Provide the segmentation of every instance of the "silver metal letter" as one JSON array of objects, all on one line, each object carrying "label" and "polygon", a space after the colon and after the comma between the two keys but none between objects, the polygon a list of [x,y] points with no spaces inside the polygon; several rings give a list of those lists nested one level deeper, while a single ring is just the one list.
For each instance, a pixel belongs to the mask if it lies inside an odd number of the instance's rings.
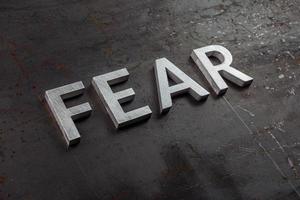
[{"label": "silver metal letter", "polygon": [[89,116],[92,110],[89,103],[81,104],[67,109],[63,101],[65,99],[77,96],[83,93],[84,87],[83,83],[80,81],[60,87],[46,91],[45,94],[45,98],[55,118],[58,125],[62,132],[66,142],[68,146],[75,144],[80,142],[80,135],[75,125],[73,120],[77,120],[78,119]]},{"label": "silver metal letter", "polygon": [[148,105],[125,113],[122,108],[120,104],[130,101],[134,99],[135,93],[132,88],[121,91],[114,93],[110,86],[119,83],[123,82],[128,80],[129,74],[126,68],[125,68],[115,71],[109,73],[94,77],[92,83],[97,93],[101,99],[104,105],[116,128],[122,127],[142,120],[150,118],[152,112]]},{"label": "silver metal letter", "polygon": [[[253,78],[241,72],[230,66],[232,62],[232,57],[231,53],[227,49],[222,46],[218,45],[212,45],[201,48],[194,49],[191,55],[192,58],[196,64],[202,72],[210,84],[216,94],[219,95],[224,94],[227,90],[228,87],[222,77],[242,87],[247,86],[251,84],[253,80]],[[211,56],[216,58],[222,63],[218,65],[213,65],[209,58]]]},{"label": "silver metal letter", "polygon": [[[160,58],[155,61],[155,72],[157,88],[159,95],[160,113],[167,112],[172,106],[172,97],[184,93],[188,93],[198,101],[208,98],[209,92],[207,91],[182,71],[166,58]],[[169,87],[168,76],[177,84]]]}]

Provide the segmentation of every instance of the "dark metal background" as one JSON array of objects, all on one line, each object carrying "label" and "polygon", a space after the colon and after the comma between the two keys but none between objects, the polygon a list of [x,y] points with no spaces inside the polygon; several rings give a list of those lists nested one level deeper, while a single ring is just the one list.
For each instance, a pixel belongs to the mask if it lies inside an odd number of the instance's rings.
[{"label": "dark metal background", "polygon": [[[300,0],[186,0],[122,0],[42,0],[0,0],[0,199],[35,199],[39,200],[68,199],[140,200],[147,199],[192,199],[257,199],[284,200],[299,199],[300,148],[299,84],[300,68]],[[206,102],[197,103],[187,95],[176,98],[170,112],[162,117],[158,113],[158,101],[153,68],[154,60],[165,56],[208,90],[209,85],[189,57],[192,50],[210,44],[220,44],[230,49],[234,59],[233,66],[255,78],[250,88],[240,89],[231,85],[225,96],[218,98],[211,94]],[[146,122],[117,132],[91,86],[91,77],[124,67],[128,67],[130,75],[129,81],[115,90],[132,87],[137,95],[133,102],[125,106],[126,111],[148,104],[153,111],[152,118]],[[83,97],[72,100],[69,105],[87,101],[93,106],[91,117],[76,124],[83,138],[79,145],[66,151],[63,139],[45,104],[43,97],[44,91],[70,83],[83,80],[87,89]]]}]

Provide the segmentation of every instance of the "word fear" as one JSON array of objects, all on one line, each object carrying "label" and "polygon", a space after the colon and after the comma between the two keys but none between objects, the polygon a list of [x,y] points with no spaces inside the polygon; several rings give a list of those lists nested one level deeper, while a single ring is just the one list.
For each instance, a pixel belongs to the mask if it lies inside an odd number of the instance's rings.
[{"label": "word fear", "polygon": [[[115,127],[118,128],[144,120],[151,117],[152,112],[149,106],[145,106],[128,112],[123,111],[121,104],[133,100],[135,95],[134,89],[130,88],[114,93],[111,88],[112,85],[118,84],[128,80],[129,74],[126,68],[93,77],[92,84],[98,95],[101,101],[104,105]],[[225,93],[228,87],[223,78],[224,78],[241,87],[247,86],[251,84],[254,79],[230,66],[232,62],[232,54],[225,48],[218,45],[211,45],[202,48],[194,49],[191,55],[192,58],[209,83],[216,95],[220,95]],[[209,92],[192,79],[166,58],[156,59],[154,68],[159,102],[160,113],[167,112],[172,106],[172,97],[184,93],[189,93],[196,101],[204,100],[208,97]],[[80,135],[74,123],[74,120],[89,116],[91,113],[92,109],[89,103],[84,103],[73,107],[67,108],[64,103],[63,100],[82,94],[85,88],[82,82],[81,81],[46,91],[45,97],[51,111],[55,118],[68,146],[80,142]],[[220,64],[214,65],[209,58],[212,56],[219,60]],[[176,85],[169,86],[168,78],[172,79]]]}]

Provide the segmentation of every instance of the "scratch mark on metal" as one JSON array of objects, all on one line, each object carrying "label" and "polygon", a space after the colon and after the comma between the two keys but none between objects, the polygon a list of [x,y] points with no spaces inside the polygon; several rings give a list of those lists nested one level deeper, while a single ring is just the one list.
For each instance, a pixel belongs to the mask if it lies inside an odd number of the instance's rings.
[{"label": "scratch mark on metal", "polygon": [[255,117],[255,114],[248,110],[240,106],[237,106],[237,107],[246,112],[252,117]]},{"label": "scratch mark on metal", "polygon": [[[259,146],[263,151],[272,163],[276,169],[281,175],[284,179],[286,179],[290,186],[295,192],[300,199],[300,194],[294,185],[287,177],[280,167],[279,166],[275,160],[267,150],[262,144],[262,143],[255,138],[254,139],[254,140]],[[227,99],[224,96],[222,97],[226,103],[236,116],[241,122],[248,131],[248,132],[250,135],[254,135],[253,131],[252,131],[246,123],[234,108]]]},{"label": "scratch mark on metal", "polygon": [[270,134],[272,138],[273,138],[280,149],[284,154],[285,152],[285,151],[283,147],[277,139],[271,132]]}]

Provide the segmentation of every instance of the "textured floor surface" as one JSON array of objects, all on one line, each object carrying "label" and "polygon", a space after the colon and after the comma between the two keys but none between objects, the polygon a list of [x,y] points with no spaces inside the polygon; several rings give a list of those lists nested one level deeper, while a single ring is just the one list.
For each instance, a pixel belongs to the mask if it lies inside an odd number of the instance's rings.
[{"label": "textured floor surface", "polygon": [[[0,199],[66,200],[70,199],[91,200],[97,199],[110,200],[158,200],[162,199],[179,200],[251,199],[260,200],[289,200],[300,199],[300,37],[300,0],[146,0],[64,0],[16,0],[12,1],[0,0]],[[190,58],[192,49],[218,43],[229,49],[233,55],[233,66],[253,77],[255,82],[248,88],[241,89],[229,83],[229,91],[221,98],[211,94],[205,102],[198,103],[186,95],[174,99],[172,108],[168,114],[160,117],[153,67],[156,58],[166,57],[212,93],[207,82]],[[126,67],[130,74],[129,81],[115,88],[117,90],[132,87],[137,95],[133,102],[124,106],[125,111],[148,104],[154,113],[149,121],[116,132],[109,117],[91,85],[91,77]],[[66,103],[70,105],[88,101],[93,109],[92,116],[76,124],[82,136],[81,143],[67,151],[62,137],[45,103],[44,92],[49,89],[82,80],[87,88],[83,96]]]}]

